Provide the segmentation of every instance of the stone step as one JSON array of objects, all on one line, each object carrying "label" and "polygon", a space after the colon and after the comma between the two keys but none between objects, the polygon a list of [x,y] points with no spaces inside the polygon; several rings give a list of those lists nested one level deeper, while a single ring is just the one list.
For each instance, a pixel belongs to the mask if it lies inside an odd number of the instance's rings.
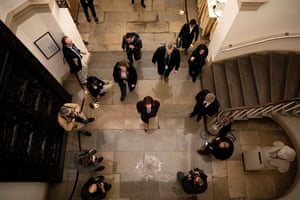
[{"label": "stone step", "polygon": [[271,101],[270,92],[270,79],[269,60],[269,54],[256,54],[251,56],[252,66],[254,74],[256,85],[256,89],[258,94],[259,104],[263,104],[267,103]]},{"label": "stone step", "polygon": [[241,83],[237,62],[236,60],[225,61],[225,66],[227,81],[229,95],[230,99],[230,103],[231,107],[236,107],[243,106],[244,104],[244,100]]},{"label": "stone step", "polygon": [[300,55],[298,54],[291,53],[289,57],[289,61],[287,71],[285,90],[284,98],[287,99],[291,98],[296,97],[299,95],[300,91],[300,66]]},{"label": "stone step", "polygon": [[286,67],[282,67],[288,65],[288,59],[287,54],[283,54],[274,52],[270,54],[270,76],[271,96],[272,102],[275,102],[280,100],[283,99],[284,95],[284,90],[285,84],[282,84],[285,82],[286,72]]},{"label": "stone step", "polygon": [[253,73],[251,61],[249,57],[247,56],[243,57],[239,57],[238,60],[238,66],[241,80],[243,91],[244,101],[246,106],[257,105],[259,104],[256,88],[256,85]]}]

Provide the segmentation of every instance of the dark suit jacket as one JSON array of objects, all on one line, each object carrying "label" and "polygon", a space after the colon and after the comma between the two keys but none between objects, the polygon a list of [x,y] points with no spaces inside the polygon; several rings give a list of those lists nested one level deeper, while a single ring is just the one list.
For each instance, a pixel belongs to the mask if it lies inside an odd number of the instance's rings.
[{"label": "dark suit jacket", "polygon": [[[200,44],[192,53],[188,60],[189,68],[192,71],[196,74],[198,74],[200,73],[202,68],[205,64],[207,55],[208,55],[208,49],[206,45]],[[199,52],[202,48],[205,52],[205,53],[200,55]],[[191,57],[195,57],[196,58],[192,61],[191,62]]]},{"label": "dark suit jacket", "polygon": [[207,115],[211,116],[218,112],[218,110],[220,106],[219,102],[218,102],[217,98],[210,104],[206,107],[203,104],[205,98],[208,93],[211,93],[206,89],[204,89],[197,94],[195,98],[197,102],[200,106],[199,105],[199,109],[197,113],[201,113],[203,115]]},{"label": "dark suit jacket", "polygon": [[151,111],[152,112],[148,113],[143,101],[139,101],[136,106],[137,107],[137,111],[141,114],[141,118],[143,122],[148,123],[149,123],[149,118],[154,117],[155,117],[157,113],[160,106],[160,102],[159,102],[156,100],[155,100],[152,102]]},{"label": "dark suit jacket", "polygon": [[75,52],[69,48],[65,46],[63,46],[63,54],[65,59],[69,65],[71,74],[72,73],[76,73],[79,72],[82,68],[81,56],[79,56],[80,55],[80,51],[73,43],[73,47],[76,52],[78,52],[78,55]]},{"label": "dark suit jacket", "polygon": [[139,35],[137,33],[133,32],[131,33],[133,40],[131,43],[127,43],[125,35],[123,36],[122,43],[122,49],[126,49],[126,53],[127,51],[131,51],[131,48],[130,50],[129,45],[132,45],[136,47],[132,50],[135,51],[139,51],[142,47],[142,40],[141,40]]},{"label": "dark suit jacket", "polygon": [[[157,48],[153,55],[152,59],[152,63],[156,63],[157,61],[158,73],[158,74],[162,75],[164,73],[165,69],[165,62],[166,46],[161,46]],[[174,48],[173,52],[171,53],[171,57],[169,63],[169,65],[167,70],[167,74],[169,74],[173,69],[175,66],[175,70],[178,70],[180,66],[180,54],[178,50],[179,49]]]},{"label": "dark suit jacket", "polygon": [[[134,67],[130,64],[129,63],[129,67],[127,69],[127,74],[128,78],[127,80],[128,84],[135,84],[136,86],[137,80],[137,73]],[[119,62],[117,62],[114,67],[113,72],[114,81],[120,83],[122,83],[123,79],[121,79],[121,71],[119,67]]]},{"label": "dark suit jacket", "polygon": [[178,37],[181,38],[182,38],[182,48],[189,48],[189,47],[195,37],[195,41],[197,41],[199,33],[199,26],[197,25],[193,28],[191,32],[190,31],[190,26],[189,28],[190,24],[188,23],[187,23],[183,25],[179,33]]},{"label": "dark suit jacket", "polygon": [[101,89],[102,91],[104,84],[105,86],[105,82],[101,80],[94,76],[90,76],[87,78],[87,82],[86,84],[87,88],[93,97],[97,97],[101,92]]}]

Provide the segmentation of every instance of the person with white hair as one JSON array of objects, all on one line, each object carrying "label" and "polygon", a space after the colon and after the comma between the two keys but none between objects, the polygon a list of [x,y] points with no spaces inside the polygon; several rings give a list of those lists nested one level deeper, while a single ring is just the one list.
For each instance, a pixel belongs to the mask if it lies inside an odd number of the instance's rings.
[{"label": "person with white hair", "polygon": [[212,116],[218,112],[220,105],[216,97],[213,93],[206,89],[204,89],[197,94],[195,98],[196,99],[196,103],[193,110],[190,114],[189,117],[191,118],[196,116],[197,114],[197,121],[200,121],[202,117],[208,115],[208,116]]},{"label": "person with white hair", "polygon": [[169,43],[169,44],[158,47],[154,53],[152,58],[152,62],[153,64],[157,64],[157,70],[158,74],[164,77],[165,82],[169,81],[168,80],[168,78],[172,70],[175,68],[174,73],[178,73],[177,72],[180,66],[180,54],[178,49],[176,49],[173,43]]}]

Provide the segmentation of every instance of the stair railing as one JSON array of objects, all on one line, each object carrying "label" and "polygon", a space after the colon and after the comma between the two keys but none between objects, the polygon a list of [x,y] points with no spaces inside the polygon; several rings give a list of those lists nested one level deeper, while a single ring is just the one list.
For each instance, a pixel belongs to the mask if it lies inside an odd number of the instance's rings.
[{"label": "stair railing", "polygon": [[291,99],[278,101],[278,102],[267,103],[262,105],[252,106],[238,107],[225,109],[220,111],[216,116],[216,117],[210,120],[207,125],[207,129],[208,133],[214,135],[224,126],[225,126],[224,122],[229,120],[232,122],[236,120],[246,120],[255,118],[272,117],[272,114],[276,114],[274,113],[290,116],[294,116],[300,119],[300,98],[293,98]]}]

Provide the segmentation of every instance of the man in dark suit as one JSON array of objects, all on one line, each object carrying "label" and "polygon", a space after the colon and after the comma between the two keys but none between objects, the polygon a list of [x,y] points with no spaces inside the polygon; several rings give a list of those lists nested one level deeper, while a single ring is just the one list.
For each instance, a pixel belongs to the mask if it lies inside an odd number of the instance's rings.
[{"label": "man in dark suit", "polygon": [[179,49],[176,49],[172,43],[170,43],[167,45],[161,46],[157,48],[153,55],[152,59],[152,63],[154,64],[157,63],[157,70],[159,75],[164,76],[165,83],[166,81],[167,83],[170,72],[175,68],[174,74],[175,72],[176,74],[180,66],[180,54],[178,50]]},{"label": "man in dark suit", "polygon": [[211,116],[217,113],[220,106],[220,105],[215,95],[206,89],[204,89],[197,94],[195,98],[196,99],[196,103],[192,112],[189,117],[191,118],[197,115],[197,121],[200,121],[202,116],[209,115],[207,116]]},{"label": "man in dark suit", "polygon": [[123,51],[126,51],[127,57],[130,63],[133,63],[133,56],[135,60],[140,60],[142,55],[141,51],[142,45],[142,41],[140,37],[137,33],[133,32],[129,32],[124,35],[122,39],[122,47]]},{"label": "man in dark suit", "polygon": [[95,9],[94,4],[94,0],[80,0],[81,5],[83,9],[85,15],[88,22],[91,22],[91,20],[89,16],[88,9],[89,7],[94,18],[95,22],[98,22],[98,20]]},{"label": "man in dark suit", "polygon": [[83,55],[87,54],[86,53],[77,48],[73,43],[71,38],[67,36],[64,36],[62,39],[63,50],[62,48],[63,54],[65,59],[69,65],[70,69],[70,71],[72,74],[76,74],[78,79],[79,79],[80,84],[84,84],[86,81],[86,73],[84,69],[83,71],[82,56]]},{"label": "man in dark suit", "polygon": [[121,96],[120,100],[123,102],[126,96],[126,84],[128,85],[129,91],[131,91],[135,89],[137,81],[137,73],[135,69],[132,64],[131,64],[126,61],[119,61],[121,62],[117,62],[114,67],[113,72],[114,81],[118,83],[121,91]]},{"label": "man in dark suit", "polygon": [[181,38],[182,42],[182,48],[186,49],[185,50],[185,54],[187,54],[187,51],[191,44],[193,40],[197,41],[199,33],[199,26],[197,24],[195,19],[191,19],[190,22],[183,25],[179,33],[178,37]]}]

